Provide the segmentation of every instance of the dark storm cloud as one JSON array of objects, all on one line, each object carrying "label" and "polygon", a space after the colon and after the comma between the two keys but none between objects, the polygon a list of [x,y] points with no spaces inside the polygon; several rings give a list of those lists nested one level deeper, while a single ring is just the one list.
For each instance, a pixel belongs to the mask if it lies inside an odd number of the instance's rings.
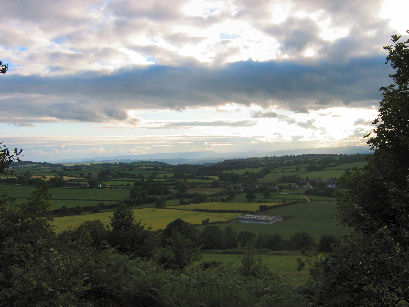
[{"label": "dark storm cloud", "polygon": [[276,37],[281,43],[281,49],[287,53],[294,55],[301,53],[309,45],[322,45],[322,40],[319,36],[319,28],[315,22],[309,19],[302,19],[298,18],[290,17],[284,23],[276,25],[269,26],[266,30],[267,33],[271,35]]},{"label": "dark storm cloud", "polygon": [[180,109],[193,106],[215,106],[233,102],[246,105],[258,104],[264,107],[275,106],[301,112],[333,106],[368,106],[371,102],[380,98],[379,87],[388,83],[388,68],[381,57],[374,58],[356,58],[342,64],[322,63],[311,65],[304,65],[287,62],[257,62],[249,61],[226,65],[220,68],[210,68],[195,66],[183,67],[153,66],[128,70],[121,70],[109,75],[99,75],[95,73],[85,73],[75,76],[48,77],[32,76],[17,76],[9,75],[0,82],[0,91],[8,95],[0,98],[0,111],[11,119],[36,116],[83,121],[91,121],[122,120],[126,118],[126,109],[163,108]]}]

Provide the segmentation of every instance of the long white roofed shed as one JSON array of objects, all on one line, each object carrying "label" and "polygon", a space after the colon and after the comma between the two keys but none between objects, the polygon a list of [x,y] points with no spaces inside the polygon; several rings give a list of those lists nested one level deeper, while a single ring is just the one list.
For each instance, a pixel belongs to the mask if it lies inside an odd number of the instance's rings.
[{"label": "long white roofed shed", "polygon": [[284,219],[280,216],[257,215],[254,214],[245,214],[243,215],[238,217],[239,222],[244,223],[249,223],[268,224],[272,224],[283,221]]}]

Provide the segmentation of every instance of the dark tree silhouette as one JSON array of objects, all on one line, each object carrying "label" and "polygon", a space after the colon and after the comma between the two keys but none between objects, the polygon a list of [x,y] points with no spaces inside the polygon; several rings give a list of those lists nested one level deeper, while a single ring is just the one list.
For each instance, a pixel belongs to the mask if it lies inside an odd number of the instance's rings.
[{"label": "dark tree silhouette", "polygon": [[0,63],[0,73],[4,74],[6,73],[8,69],[8,65],[7,64],[3,64],[1,60]]},{"label": "dark tree silhouette", "polygon": [[369,136],[368,143],[375,152],[364,171],[355,171],[344,177],[346,192],[339,198],[340,214],[344,222],[355,228],[355,233],[338,245],[330,256],[321,258],[311,271],[313,279],[312,287],[310,292],[314,305],[347,306],[394,306],[403,301],[409,302],[409,154],[409,40],[402,42],[400,36],[394,35],[392,39],[393,44],[384,48],[390,52],[386,60],[396,72],[390,75],[394,83],[381,88],[383,98],[380,104],[378,117],[373,123],[377,126]]}]

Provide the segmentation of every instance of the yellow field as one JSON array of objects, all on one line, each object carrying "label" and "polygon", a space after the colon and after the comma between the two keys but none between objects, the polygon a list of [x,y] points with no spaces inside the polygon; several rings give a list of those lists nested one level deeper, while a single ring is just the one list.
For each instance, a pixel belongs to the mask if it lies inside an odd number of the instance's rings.
[{"label": "yellow field", "polygon": [[[198,212],[182,210],[170,209],[142,208],[144,209],[134,209],[133,212],[137,220],[141,220],[146,226],[151,226],[153,230],[164,229],[169,223],[178,218],[180,218],[192,224],[201,224],[202,220],[209,218],[209,222],[224,221],[230,220],[237,217],[237,213],[216,213]],[[59,232],[70,227],[75,227],[86,221],[93,220],[99,220],[105,224],[109,224],[109,218],[112,214],[112,212],[106,212],[104,213],[86,214],[82,215],[58,217],[55,218],[53,224],[56,228],[56,231]]]},{"label": "yellow field", "polygon": [[6,176],[4,175],[5,176],[0,176],[0,180],[11,179],[11,178],[16,179],[17,177],[13,175]]},{"label": "yellow field", "polygon": [[221,202],[211,202],[209,203],[205,203],[193,204],[183,205],[177,206],[177,208],[182,209],[187,209],[191,210],[191,209],[214,210],[234,210],[253,211],[258,211],[260,205],[266,205],[270,206],[279,205],[279,203],[243,203]]},{"label": "yellow field", "polygon": [[41,179],[46,178],[44,179],[48,180],[52,178],[56,176],[46,176],[34,175],[29,177],[31,178],[29,179]]}]

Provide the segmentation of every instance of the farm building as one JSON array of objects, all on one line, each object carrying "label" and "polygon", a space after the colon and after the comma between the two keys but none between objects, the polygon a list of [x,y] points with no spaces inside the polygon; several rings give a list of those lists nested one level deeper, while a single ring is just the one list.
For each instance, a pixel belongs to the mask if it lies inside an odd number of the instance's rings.
[{"label": "farm building", "polygon": [[238,216],[238,221],[241,223],[247,223],[266,224],[271,224],[283,221],[283,218],[279,216],[256,215],[253,214],[245,214],[242,216]]}]

